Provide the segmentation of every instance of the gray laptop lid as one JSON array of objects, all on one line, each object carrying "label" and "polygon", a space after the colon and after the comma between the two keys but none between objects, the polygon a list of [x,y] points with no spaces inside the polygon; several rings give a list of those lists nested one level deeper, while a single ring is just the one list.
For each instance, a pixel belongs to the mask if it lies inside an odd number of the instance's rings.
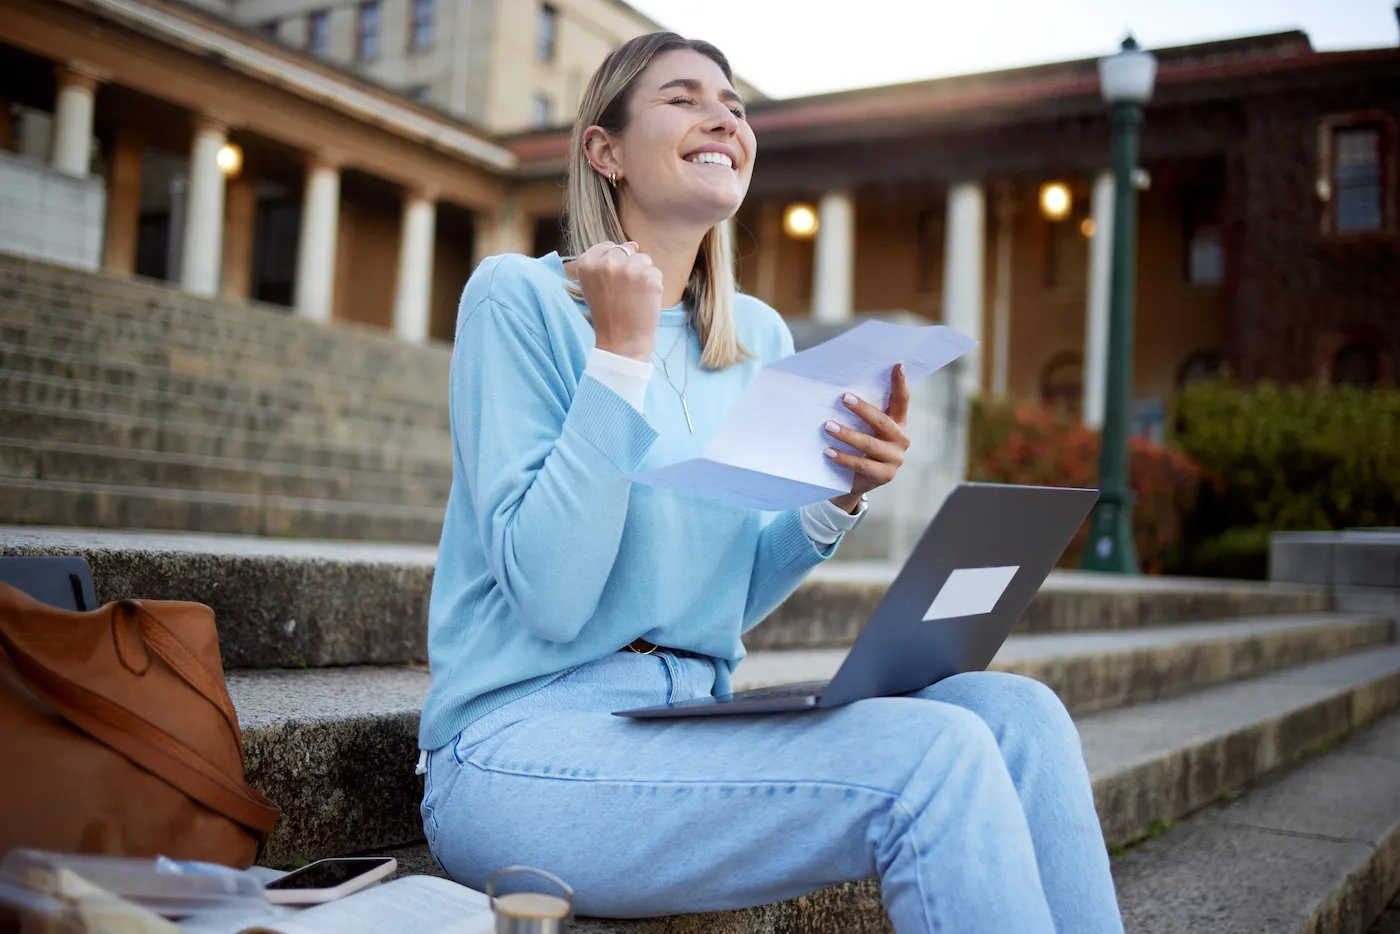
[{"label": "gray laptop lid", "polygon": [[967,483],[956,486],[920,539],[829,686],[822,694],[820,706],[834,706],[862,698],[907,693],[956,673],[985,669],[1087,516],[1098,496],[1097,490]]}]

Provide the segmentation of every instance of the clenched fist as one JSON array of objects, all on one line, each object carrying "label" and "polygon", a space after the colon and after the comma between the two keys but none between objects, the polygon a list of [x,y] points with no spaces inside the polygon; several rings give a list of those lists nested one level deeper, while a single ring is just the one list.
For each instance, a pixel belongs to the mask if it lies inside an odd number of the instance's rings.
[{"label": "clenched fist", "polygon": [[602,241],[581,254],[573,264],[575,273],[594,326],[596,346],[603,350],[647,362],[654,348],[661,309],[663,280],[662,273],[632,240],[622,244]]}]

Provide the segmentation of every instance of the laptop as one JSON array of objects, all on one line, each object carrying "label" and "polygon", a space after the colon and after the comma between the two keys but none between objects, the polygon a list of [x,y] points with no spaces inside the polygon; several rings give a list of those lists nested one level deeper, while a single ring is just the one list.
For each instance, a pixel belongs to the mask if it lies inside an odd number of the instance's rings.
[{"label": "laptop", "polygon": [[831,681],[783,685],[614,712],[630,718],[665,718],[803,711],[833,708],[866,698],[897,695],[917,691],[957,673],[985,670],[1097,501],[1098,490],[964,483],[955,488],[930,523]]},{"label": "laptop", "polygon": [[0,556],[0,582],[14,587],[37,601],[62,609],[85,612],[97,609],[92,573],[88,562],[82,556]]}]

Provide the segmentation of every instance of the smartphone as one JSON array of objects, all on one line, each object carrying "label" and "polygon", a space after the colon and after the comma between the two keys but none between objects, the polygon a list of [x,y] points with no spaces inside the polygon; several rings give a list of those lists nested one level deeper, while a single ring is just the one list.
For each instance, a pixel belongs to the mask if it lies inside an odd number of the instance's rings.
[{"label": "smartphone", "polygon": [[389,857],[335,858],[319,860],[266,884],[265,889],[268,900],[275,904],[301,905],[321,903],[337,899],[384,879],[393,874],[397,867],[396,859]]}]

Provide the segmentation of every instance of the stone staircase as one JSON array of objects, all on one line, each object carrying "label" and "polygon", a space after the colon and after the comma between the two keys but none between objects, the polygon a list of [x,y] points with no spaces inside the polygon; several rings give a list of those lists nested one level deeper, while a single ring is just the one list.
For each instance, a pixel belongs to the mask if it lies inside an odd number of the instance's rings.
[{"label": "stone staircase", "polygon": [[275,536],[437,542],[452,472],[446,398],[450,347],[408,345],[377,329],[352,325],[320,326],[269,308],[226,305],[159,288],[0,254],[0,523],[206,531]]},{"label": "stone staircase", "polygon": [[[1040,678],[1062,694],[1079,727],[1129,932],[1339,931],[1365,933],[1400,887],[1400,652],[1394,638],[1395,598],[1361,601],[1314,578],[1302,585],[1121,578],[1070,573],[1051,576],[993,666]],[[0,554],[81,553],[92,562],[100,601],[122,596],[202,600],[217,610],[229,684],[246,735],[248,779],[285,808],[264,857],[270,865],[334,854],[389,851],[419,871],[436,871],[420,840],[415,730],[429,676],[424,668],[424,623],[434,555],[432,547],[220,536],[0,528]],[[824,567],[748,638],[751,655],[735,672],[744,686],[829,676],[892,577],[888,567],[851,564]],[[624,922],[581,919],[576,929],[593,934],[840,932],[889,931],[874,882],[836,886],[797,900],[737,912]]]}]

